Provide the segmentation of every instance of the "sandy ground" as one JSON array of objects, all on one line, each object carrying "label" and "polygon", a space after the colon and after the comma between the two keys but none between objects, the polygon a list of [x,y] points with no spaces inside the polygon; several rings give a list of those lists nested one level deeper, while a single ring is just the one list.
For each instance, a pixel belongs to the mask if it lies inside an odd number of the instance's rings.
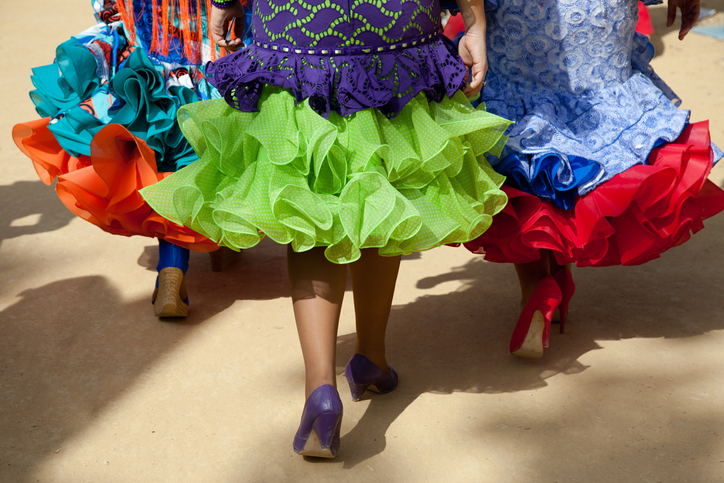
[{"label": "sandy ground", "polygon": [[[39,8],[17,0],[0,0],[0,64],[5,68],[0,125],[0,161],[4,175],[0,187],[0,482],[297,481],[673,482],[724,481],[724,325],[721,288],[724,283],[724,263],[718,243],[724,234],[724,217],[713,218],[690,242],[639,268],[576,269],[577,287],[566,335],[552,334],[551,347],[542,360],[520,360],[506,350],[517,312],[518,297],[513,267],[488,263],[462,249],[444,248],[404,259],[389,329],[389,360],[402,376],[398,391],[352,404],[342,372],[355,344],[351,302],[344,307],[339,336],[338,367],[345,408],[340,455],[333,461],[306,461],[292,452],[291,443],[303,406],[303,373],[287,286],[283,247],[267,242],[243,253],[240,261],[223,273],[212,273],[207,255],[193,254],[190,268],[191,317],[179,324],[153,318],[149,296],[154,280],[154,240],[111,236],[72,216],[35,174],[30,162],[14,147],[9,134],[14,123],[37,117],[28,98],[30,68],[52,61],[54,46],[92,23],[88,0],[63,0],[62,7]],[[713,139],[724,147],[724,42],[693,34],[683,44],[664,26],[665,8],[651,10],[657,32],[654,42],[664,54],[654,59],[654,66],[693,111],[693,120],[710,119]],[[704,1],[704,6],[724,11],[724,1]],[[711,178],[722,185],[724,165],[715,169]]]}]

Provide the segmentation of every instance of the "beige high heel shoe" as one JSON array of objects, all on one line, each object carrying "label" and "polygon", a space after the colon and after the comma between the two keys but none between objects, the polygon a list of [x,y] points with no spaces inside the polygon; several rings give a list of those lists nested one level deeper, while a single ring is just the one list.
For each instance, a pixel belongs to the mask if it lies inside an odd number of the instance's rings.
[{"label": "beige high heel shoe", "polygon": [[186,286],[186,277],[181,269],[173,267],[162,268],[158,275],[158,287],[155,288],[152,298],[155,317],[187,317],[189,308],[188,301],[188,294]]}]

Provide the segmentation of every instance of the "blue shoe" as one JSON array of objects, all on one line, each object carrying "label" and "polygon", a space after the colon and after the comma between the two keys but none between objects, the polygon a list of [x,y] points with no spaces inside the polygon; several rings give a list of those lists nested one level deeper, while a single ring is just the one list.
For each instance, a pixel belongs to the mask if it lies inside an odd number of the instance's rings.
[{"label": "blue shoe", "polygon": [[343,408],[338,392],[332,385],[323,385],[315,389],[306,402],[299,427],[294,439],[293,446],[294,451],[300,455],[327,458],[335,458],[340,446],[340,433]]},{"label": "blue shoe", "polygon": [[157,317],[187,317],[189,303],[186,285],[185,274],[188,269],[189,250],[159,239],[159,262],[157,267],[158,275],[156,281],[156,286],[152,298],[154,312]]},{"label": "blue shoe", "polygon": [[388,366],[390,374],[387,374],[376,366],[365,357],[359,354],[355,354],[351,359],[346,367],[345,374],[348,381],[353,401],[357,401],[361,398],[365,391],[369,389],[381,394],[388,393],[395,389],[398,383],[398,375],[392,368]]}]

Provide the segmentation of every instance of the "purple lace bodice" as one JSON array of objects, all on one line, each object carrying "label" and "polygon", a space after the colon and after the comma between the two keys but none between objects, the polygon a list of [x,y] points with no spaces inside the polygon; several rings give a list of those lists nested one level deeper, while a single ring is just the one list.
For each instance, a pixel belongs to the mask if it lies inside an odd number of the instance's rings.
[{"label": "purple lace bodice", "polygon": [[367,0],[312,0],[308,1],[258,0],[254,4],[253,33],[255,40],[299,47],[320,47],[383,46],[417,38],[437,31],[439,27],[439,3],[433,0],[391,0],[387,1]]},{"label": "purple lace bodice", "polygon": [[444,95],[451,96],[464,84],[465,67],[457,55],[455,47],[440,34],[438,0],[313,0],[309,1],[255,0],[254,5],[252,45],[209,65],[207,71],[211,83],[218,88],[231,106],[243,111],[255,111],[264,85],[275,85],[292,91],[298,103],[308,98],[314,110],[327,118],[332,110],[346,116],[363,109],[375,107],[392,118],[414,97],[422,92],[438,102]]}]

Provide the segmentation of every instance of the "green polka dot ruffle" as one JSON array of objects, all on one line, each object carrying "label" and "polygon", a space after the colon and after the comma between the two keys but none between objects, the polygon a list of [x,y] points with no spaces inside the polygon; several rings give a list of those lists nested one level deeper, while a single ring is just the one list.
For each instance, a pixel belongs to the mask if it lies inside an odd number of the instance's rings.
[{"label": "green polka dot ruffle", "polygon": [[461,92],[439,103],[429,102],[423,94],[418,95],[392,120],[373,108],[345,117],[332,112],[328,120],[319,115],[305,101],[296,105],[293,95],[277,87],[265,87],[259,104],[260,112],[242,112],[230,108],[222,98],[183,106],[178,114],[181,128],[201,160],[140,191],[145,199],[162,216],[189,227],[221,244],[238,250],[253,247],[265,235],[298,251],[325,245],[327,258],[334,263],[349,263],[359,258],[361,248],[378,248],[381,255],[391,256],[425,250],[444,244],[466,242],[481,235],[508,200],[499,188],[504,180],[485,160],[487,153],[499,154],[506,139],[503,133],[511,122],[473,107]]}]

